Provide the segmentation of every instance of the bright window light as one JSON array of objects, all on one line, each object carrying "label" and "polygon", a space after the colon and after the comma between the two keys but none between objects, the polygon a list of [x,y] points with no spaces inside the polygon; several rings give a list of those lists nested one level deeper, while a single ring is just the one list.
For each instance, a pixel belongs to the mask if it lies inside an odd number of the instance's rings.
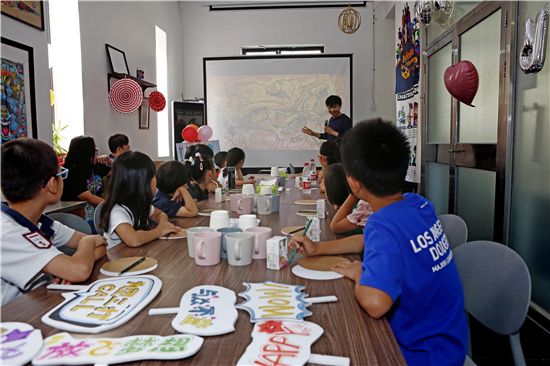
[{"label": "bright window light", "polygon": [[62,135],[61,146],[67,149],[71,139],[84,133],[82,70],[78,0],[50,0],[49,5],[51,44],[48,49],[50,66],[52,70],[53,80],[53,88],[55,95],[55,122],[61,126],[67,126],[63,131]]},{"label": "bright window light", "polygon": [[[156,47],[156,62],[157,90],[163,94],[167,98],[168,95],[167,90],[168,89],[167,82],[168,78],[167,71],[167,39],[166,32],[159,27],[155,25]],[[166,108],[162,111],[157,113],[158,136],[158,157],[168,157],[170,153],[169,126],[168,121],[168,108]]]}]

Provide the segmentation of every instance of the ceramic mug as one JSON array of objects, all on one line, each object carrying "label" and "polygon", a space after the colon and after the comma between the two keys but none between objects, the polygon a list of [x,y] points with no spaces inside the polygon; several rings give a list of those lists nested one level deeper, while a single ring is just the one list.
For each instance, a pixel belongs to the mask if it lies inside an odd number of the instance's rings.
[{"label": "ceramic mug", "polygon": [[221,238],[222,234],[216,231],[208,232],[204,231],[204,232],[193,233],[193,240],[195,252],[195,264],[202,266],[211,266],[220,263],[221,242]]},{"label": "ceramic mug", "polygon": [[237,213],[240,214],[251,214],[253,210],[254,201],[254,197],[252,196],[246,196],[242,195],[241,199],[238,200],[237,205]]},{"label": "ceramic mug", "polygon": [[253,251],[254,245],[254,236],[252,233],[244,232],[237,232],[235,233],[230,233],[226,234],[227,250],[227,257],[229,265],[238,266],[242,266],[251,264],[252,260]]},{"label": "ceramic mug", "polygon": [[270,173],[271,177],[275,177],[279,176],[279,168],[277,167],[271,167],[271,171]]},{"label": "ceramic mug", "polygon": [[231,226],[229,224],[229,212],[226,210],[216,210],[211,212],[210,219],[210,225],[209,225],[211,229],[216,230],[219,228]]},{"label": "ceramic mug", "polygon": [[264,186],[260,186],[260,193],[263,195],[268,195],[272,194],[272,188],[271,186],[263,185]]},{"label": "ceramic mug", "polygon": [[242,199],[243,195],[239,193],[235,193],[237,194],[232,194],[228,197],[230,197],[230,210],[234,212],[237,212],[238,204],[239,200]]},{"label": "ceramic mug", "polygon": [[225,228],[220,228],[216,230],[221,233],[222,233],[221,244],[221,250],[220,254],[222,259],[227,259],[227,234],[232,233],[238,232],[242,232],[241,228],[235,227],[223,227]]},{"label": "ceramic mug", "polygon": [[249,228],[256,227],[258,226],[257,219],[256,215],[250,214],[239,215],[239,228],[240,228],[244,231]]},{"label": "ceramic mug", "polygon": [[266,242],[268,239],[272,237],[272,229],[268,227],[254,227],[244,230],[254,235],[254,244],[253,259],[264,259],[267,257]]},{"label": "ceramic mug", "polygon": [[198,226],[200,227],[194,227],[187,229],[187,234],[188,252],[189,256],[193,258],[195,255],[193,236],[195,233],[202,232],[211,232],[212,230],[211,228],[203,226]]},{"label": "ceramic mug", "polygon": [[279,212],[280,206],[280,194],[276,194],[271,196],[272,197],[272,201],[271,208],[272,212],[275,213]]},{"label": "ceramic mug", "polygon": [[243,184],[242,189],[242,194],[247,196],[250,195],[254,195],[255,191],[254,184]]},{"label": "ceramic mug", "polygon": [[270,215],[272,212],[272,196],[266,195],[265,196],[259,197],[257,199],[257,213],[260,215]]}]

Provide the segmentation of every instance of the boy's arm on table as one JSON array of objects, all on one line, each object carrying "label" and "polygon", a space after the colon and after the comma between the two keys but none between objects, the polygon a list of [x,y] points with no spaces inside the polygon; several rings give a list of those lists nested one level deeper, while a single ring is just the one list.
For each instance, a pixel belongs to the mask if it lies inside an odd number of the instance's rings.
[{"label": "boy's arm on table", "polygon": [[320,242],[316,243],[307,237],[295,235],[288,246],[291,250],[297,247],[299,247],[298,251],[307,256],[343,254],[355,254],[363,252],[363,234],[358,234],[331,241]]},{"label": "boy's arm on table", "polygon": [[177,211],[176,216],[181,217],[197,217],[199,212],[197,204],[191,196],[186,188],[182,186],[176,191],[180,194],[184,201],[184,205]]},{"label": "boy's arm on table", "polygon": [[77,196],[79,200],[86,201],[95,206],[96,206],[103,202],[104,200],[102,197],[95,195],[88,191],[85,191]]},{"label": "boy's arm on table", "polygon": [[361,276],[362,264],[360,261],[356,261],[352,262],[348,260],[344,260],[333,268],[333,270],[354,281],[355,281],[355,295],[357,300],[363,309],[373,318],[377,319],[382,317],[390,310],[393,305],[393,299],[385,292],[376,288],[362,285],[359,282]]},{"label": "boy's arm on table", "polygon": [[359,200],[353,195],[351,193],[342,205],[335,214],[332,220],[330,225],[330,229],[335,233],[343,233],[351,231],[362,227],[350,222],[347,217],[353,210],[355,206]]},{"label": "boy's arm on table", "polygon": [[105,239],[97,235],[92,236],[86,236],[82,237],[76,249],[75,253],[71,256],[63,255],[59,255],[52,259],[49,263],[44,266],[43,271],[49,273],[54,276],[70,282],[81,282],[86,280],[90,275],[93,269],[94,263],[98,256],[102,257],[105,253]]},{"label": "boy's arm on table", "polygon": [[121,240],[127,245],[131,247],[137,247],[152,241],[160,237],[171,233],[180,231],[181,228],[169,222],[166,214],[155,207],[154,210],[150,217],[159,224],[154,228],[149,230],[135,230],[131,224],[127,223],[122,223],[115,228],[115,231]]}]

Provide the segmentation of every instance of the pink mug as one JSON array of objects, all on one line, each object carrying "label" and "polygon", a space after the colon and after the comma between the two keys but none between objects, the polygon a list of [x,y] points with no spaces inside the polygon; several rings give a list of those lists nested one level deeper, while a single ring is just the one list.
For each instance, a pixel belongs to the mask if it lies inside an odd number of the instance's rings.
[{"label": "pink mug", "polygon": [[254,236],[253,259],[264,259],[267,257],[266,242],[268,239],[272,237],[272,229],[268,227],[252,227],[247,229],[246,228],[246,232],[251,232]]},{"label": "pink mug", "polygon": [[239,202],[243,197],[243,195],[239,193],[237,194],[231,194],[230,197],[230,210],[237,213]]},{"label": "pink mug", "polygon": [[240,214],[251,214],[253,210],[254,204],[254,196],[243,196],[238,200],[237,205],[237,213]]},{"label": "pink mug", "polygon": [[220,263],[221,239],[221,233],[216,231],[212,232],[208,231],[200,232],[193,233],[193,241],[195,252],[195,264],[203,266],[211,266]]}]

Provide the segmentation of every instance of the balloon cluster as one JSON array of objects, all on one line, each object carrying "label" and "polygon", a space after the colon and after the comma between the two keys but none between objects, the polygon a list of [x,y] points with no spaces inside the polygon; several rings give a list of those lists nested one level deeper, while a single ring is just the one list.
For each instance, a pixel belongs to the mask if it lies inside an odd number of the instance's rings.
[{"label": "balloon cluster", "polygon": [[206,125],[199,127],[193,124],[190,124],[184,128],[181,133],[182,138],[187,142],[191,143],[194,142],[205,142],[209,141],[213,134],[212,129]]}]

